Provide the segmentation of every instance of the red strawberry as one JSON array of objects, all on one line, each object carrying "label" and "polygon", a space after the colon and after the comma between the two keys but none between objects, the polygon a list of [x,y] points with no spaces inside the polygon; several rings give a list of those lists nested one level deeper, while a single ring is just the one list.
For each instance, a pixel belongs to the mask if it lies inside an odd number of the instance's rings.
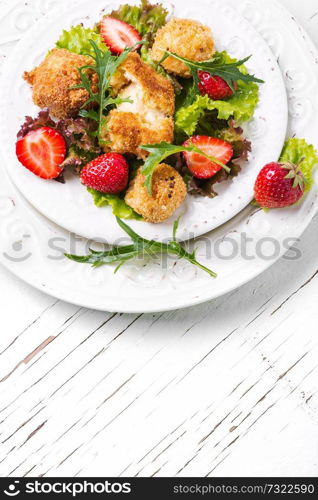
[{"label": "red strawberry", "polygon": [[264,166],[258,175],[254,187],[255,199],[260,206],[264,208],[280,208],[292,205],[298,201],[304,195],[304,177],[299,167],[290,163],[277,163],[273,162]]},{"label": "red strawberry", "polygon": [[81,174],[81,180],[83,184],[100,192],[111,194],[118,194],[126,188],[128,183],[129,169],[128,163],[122,155],[115,153],[108,153],[98,157],[83,167]]},{"label": "red strawberry", "polygon": [[[231,159],[233,155],[233,149],[231,144],[227,142],[214,137],[204,136],[197,135],[187,140],[184,144],[186,146],[194,145],[200,149],[206,154],[214,157],[222,163],[227,164]],[[201,179],[208,179],[215,175],[223,167],[203,156],[198,153],[192,152],[183,152],[188,167],[194,177]]]},{"label": "red strawberry", "polygon": [[16,146],[16,154],[18,159],[22,164],[25,167],[38,176],[44,179],[52,179],[58,177],[63,169],[60,166],[64,161],[66,154],[66,147],[64,139],[60,133],[49,127],[42,127],[35,130],[31,131],[22,138],[17,141]]},{"label": "red strawberry", "polygon": [[127,23],[117,19],[110,17],[105,17],[102,21],[100,25],[100,32],[104,42],[110,49],[112,53],[117,55],[121,54],[126,47],[132,47],[141,41],[141,37],[138,31],[134,27]]},{"label": "red strawberry", "polygon": [[[199,83],[198,85],[201,95],[208,95],[211,99],[216,100],[222,100],[231,97],[234,93],[230,86],[220,77],[209,73],[204,71],[198,71]],[[238,83],[234,82],[234,89],[237,90],[237,84]]]}]

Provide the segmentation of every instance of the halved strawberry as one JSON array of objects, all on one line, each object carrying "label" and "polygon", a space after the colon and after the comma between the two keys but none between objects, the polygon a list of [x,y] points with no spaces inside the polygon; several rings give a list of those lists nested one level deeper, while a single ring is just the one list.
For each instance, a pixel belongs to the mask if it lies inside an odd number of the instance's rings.
[{"label": "halved strawberry", "polygon": [[[214,137],[196,135],[187,140],[184,144],[186,146],[194,145],[203,151],[207,155],[212,156],[225,165],[230,161],[233,155],[233,149],[231,144],[227,142]],[[186,152],[183,153],[188,167],[194,177],[201,179],[208,179],[215,175],[223,167],[196,152]]]},{"label": "halved strawberry", "polygon": [[112,53],[117,55],[121,54],[126,47],[132,47],[137,44],[141,40],[141,36],[137,30],[134,27],[127,23],[112,17],[105,17],[100,24],[100,33],[102,37],[104,42],[110,49]]},{"label": "halved strawberry", "polygon": [[16,155],[21,164],[36,175],[44,179],[52,179],[58,177],[62,170],[60,166],[64,161],[66,154],[66,147],[64,139],[60,133],[49,127],[42,127],[38,129],[30,132],[22,138],[17,141],[16,146]]}]

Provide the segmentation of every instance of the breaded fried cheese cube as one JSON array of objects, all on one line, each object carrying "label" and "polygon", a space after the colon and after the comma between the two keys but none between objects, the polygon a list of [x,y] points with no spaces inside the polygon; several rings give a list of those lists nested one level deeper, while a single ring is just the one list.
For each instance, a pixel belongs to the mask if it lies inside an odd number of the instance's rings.
[{"label": "breaded fried cheese cube", "polygon": [[121,111],[115,108],[109,114],[106,127],[103,138],[106,142],[105,151],[110,151],[122,154],[133,154],[142,159],[146,158],[148,153],[139,147],[143,144],[154,144],[163,141],[171,143],[173,139],[174,129],[174,125],[173,118],[162,118],[156,122],[157,126],[153,128],[142,120],[142,117],[136,113]]},{"label": "breaded fried cheese cube", "polygon": [[[126,59],[121,65],[111,80],[111,84],[117,95],[121,97],[125,97],[129,96],[133,99],[135,97],[133,108],[125,110],[134,111],[138,109],[142,112],[144,111],[138,107],[142,105],[151,109],[156,110],[168,116],[173,116],[175,108],[175,97],[173,87],[169,79],[160,74],[142,60],[140,56],[135,52],[131,52]],[[120,105],[127,107],[129,103]],[[133,91],[133,97],[129,94]],[[131,88],[130,84],[135,84]]]},{"label": "breaded fried cheese cube", "polygon": [[[151,56],[153,60],[159,62],[164,55],[164,50],[167,50],[192,61],[201,61],[211,59],[215,51],[215,46],[213,36],[210,28],[194,20],[173,18],[157,32],[151,52]],[[191,73],[184,63],[170,56],[161,64],[166,71],[182,77],[190,77]]]},{"label": "breaded fried cheese cube", "polygon": [[161,141],[172,142],[174,134],[174,125],[173,118],[175,106],[175,96],[171,82],[166,78],[158,73],[147,64],[143,62],[138,54],[133,52],[127,58],[114,76],[111,83],[118,96],[124,99],[129,99],[133,102],[124,102],[109,113],[103,139],[109,142],[105,147],[106,151],[112,151],[123,154],[128,153],[136,155],[140,158],[145,158],[148,154],[139,147],[143,144],[156,143]]},{"label": "breaded fried cheese cube", "polygon": [[144,176],[139,168],[136,177],[132,180],[125,197],[126,203],[130,206],[147,221],[153,223],[159,223],[164,221],[171,217],[175,211],[181,204],[184,200],[187,192],[185,183],[179,173],[172,167],[166,164],[162,163],[154,171],[152,179],[152,194],[150,195],[144,185]]},{"label": "breaded fried cheese cube", "polygon": [[[23,76],[26,81],[33,87],[33,100],[35,104],[41,108],[49,108],[50,114],[57,118],[69,118],[77,115],[80,109],[89,96],[85,89],[71,89],[70,87],[77,85],[81,83],[80,75],[77,69],[88,64],[92,64],[93,60],[89,57],[76,54],[64,49],[56,49],[51,51],[40,65],[29,72],[25,72]],[[88,75],[96,82],[98,76],[88,69]]]}]

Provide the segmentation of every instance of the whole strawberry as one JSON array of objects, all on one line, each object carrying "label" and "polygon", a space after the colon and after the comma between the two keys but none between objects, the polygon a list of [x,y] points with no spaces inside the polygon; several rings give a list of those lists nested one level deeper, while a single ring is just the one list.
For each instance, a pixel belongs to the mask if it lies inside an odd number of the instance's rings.
[{"label": "whole strawberry", "polygon": [[[224,79],[216,75],[211,75],[210,73],[203,71],[199,71],[198,74],[199,80],[198,87],[201,95],[208,95],[211,99],[216,100],[222,100],[231,97],[234,93],[234,92]],[[238,83],[234,82],[234,89],[237,90],[237,84]]]},{"label": "whole strawberry", "polygon": [[274,162],[268,164],[262,168],[256,180],[254,188],[255,201],[263,208],[280,208],[289,206],[294,204],[304,195],[304,177],[299,167],[291,163],[278,163]]},{"label": "whole strawberry", "polygon": [[81,181],[86,186],[107,194],[117,194],[123,191],[127,187],[129,174],[129,167],[127,161],[122,155],[115,153],[108,153],[98,157],[83,167],[81,174]]}]

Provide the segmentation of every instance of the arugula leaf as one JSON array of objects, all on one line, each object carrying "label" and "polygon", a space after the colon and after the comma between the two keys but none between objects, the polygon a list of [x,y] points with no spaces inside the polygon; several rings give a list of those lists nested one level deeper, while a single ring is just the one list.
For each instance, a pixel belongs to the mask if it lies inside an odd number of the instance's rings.
[{"label": "arugula leaf", "polygon": [[94,203],[97,207],[101,207],[109,205],[112,207],[112,213],[116,216],[121,218],[128,219],[142,220],[142,217],[134,211],[131,207],[126,204],[125,200],[116,195],[108,194],[103,193],[87,187],[88,192],[93,196]]},{"label": "arugula leaf", "polygon": [[72,52],[83,55],[87,55],[94,56],[94,51],[90,43],[92,39],[101,50],[108,50],[96,28],[94,29],[89,28],[85,28],[80,24],[75,26],[74,26],[69,30],[63,30],[63,31],[59,39],[56,43],[56,47],[66,49]]},{"label": "arugula leaf", "polygon": [[188,146],[181,145],[181,146],[171,144],[164,142],[158,144],[154,144],[142,145],[141,148],[146,151],[150,153],[145,162],[142,168],[142,172],[145,177],[145,185],[150,195],[152,192],[152,177],[155,169],[163,160],[172,155],[178,153],[186,151],[193,152],[197,153],[205,157],[221,166],[226,172],[230,169],[216,158],[212,156],[208,155],[203,151],[193,144]]},{"label": "arugula leaf", "polygon": [[318,165],[318,154],[313,145],[309,144],[303,139],[291,138],[286,141],[279,161],[284,162],[291,163],[295,165],[299,165],[305,179],[305,191],[307,191],[313,186],[314,180],[312,175],[314,167]]},{"label": "arugula leaf", "polygon": [[[114,98],[110,96],[110,80],[118,68],[125,60],[133,48],[126,48],[118,57],[112,55],[109,49],[101,50],[93,40],[89,40],[94,52],[93,58],[94,64],[84,66],[78,69],[79,71],[82,83],[71,88],[84,88],[88,93],[89,97],[82,107],[83,109],[90,104],[98,104],[98,111],[82,109],[79,114],[80,116],[92,119],[98,123],[97,136],[101,145],[105,144],[102,138],[102,130],[106,122],[105,113],[106,109],[110,106],[119,104],[123,102],[132,102],[128,99]],[[98,75],[98,92],[94,91],[92,84],[87,74],[87,70],[92,70]]]},{"label": "arugula leaf", "polygon": [[[177,101],[177,110],[175,116],[176,133],[182,131],[188,135],[192,135],[196,131],[199,121],[204,118],[205,114],[209,111],[216,110],[218,119],[223,120],[228,120],[231,116],[235,119],[237,123],[248,121],[253,117],[259,98],[259,92],[258,85],[252,81],[248,82],[240,80],[237,83],[237,89],[232,97],[226,100],[213,100],[206,96],[202,96],[198,93],[192,98],[191,90],[186,86],[182,95]],[[218,64],[223,65],[231,64],[236,61],[225,52],[215,54],[215,60]],[[242,66],[239,69],[243,75],[247,72],[246,67]]]},{"label": "arugula leaf", "polygon": [[252,82],[257,83],[264,83],[264,81],[257,78],[253,75],[251,75],[246,71],[241,71],[241,67],[250,59],[250,56],[238,61],[232,59],[230,62],[225,62],[219,57],[215,57],[209,60],[203,61],[192,61],[187,59],[165,49],[165,54],[159,64],[165,60],[169,55],[186,64],[190,71],[193,78],[193,84],[190,90],[186,104],[192,103],[195,98],[199,93],[198,84],[199,82],[198,71],[204,71],[209,73],[212,75],[221,77],[230,87],[235,93],[235,82],[240,81],[246,83]]},{"label": "arugula leaf", "polygon": [[234,83],[240,80],[247,83],[249,82],[264,83],[264,80],[261,80],[253,75],[241,71],[240,67],[244,65],[252,56],[245,57],[239,61],[234,61],[225,63],[216,57],[203,61],[191,61],[172,52],[166,49],[165,53],[185,63],[189,67],[190,71],[206,71],[212,75],[219,76],[224,79],[234,92]]},{"label": "arugula leaf", "polygon": [[212,277],[217,277],[215,272],[198,262],[195,256],[195,252],[189,253],[185,249],[176,239],[176,234],[179,222],[179,219],[174,223],[172,240],[167,243],[163,243],[152,240],[144,239],[135,232],[119,218],[116,217],[118,224],[128,235],[132,240],[132,244],[120,247],[115,245],[111,250],[98,252],[91,249],[89,254],[85,256],[80,256],[69,254],[64,255],[69,259],[81,263],[89,263],[94,267],[98,267],[109,264],[116,264],[115,273],[126,261],[139,257],[153,257],[158,254],[168,254],[176,256],[180,259],[184,259],[207,273]]}]

